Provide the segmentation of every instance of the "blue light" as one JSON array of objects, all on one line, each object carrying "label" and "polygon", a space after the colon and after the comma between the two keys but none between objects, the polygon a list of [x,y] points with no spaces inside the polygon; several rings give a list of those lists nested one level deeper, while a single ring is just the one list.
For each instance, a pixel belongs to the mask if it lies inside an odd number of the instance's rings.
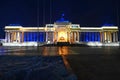
[{"label": "blue light", "polygon": [[26,33],[24,31],[24,42],[26,42],[26,34],[25,36]]},{"label": "blue light", "polygon": [[86,32],[86,40],[88,43],[88,32]]},{"label": "blue light", "polygon": [[64,19],[65,14],[63,14],[65,13],[61,14],[61,18],[55,22],[69,22],[69,21]]},{"label": "blue light", "polygon": [[45,40],[46,37],[45,32],[39,32],[38,35],[39,33],[38,41],[41,42],[45,42],[46,38]]},{"label": "blue light", "polygon": [[9,24],[9,26],[22,26],[19,24]]},{"label": "blue light", "polygon": [[98,41],[100,41],[100,33],[98,31]]},{"label": "blue light", "polygon": [[85,36],[86,38],[85,32],[83,32],[84,39],[82,40],[85,41]]},{"label": "blue light", "polygon": [[94,37],[95,37],[95,41],[97,41],[97,32],[95,32]]},{"label": "blue light", "polygon": [[92,35],[92,41],[94,41],[94,33],[93,31],[91,37]]},{"label": "blue light", "polygon": [[114,24],[110,24],[106,23],[101,26],[114,26]]},{"label": "blue light", "polygon": [[91,32],[89,32],[89,41],[91,41]]}]

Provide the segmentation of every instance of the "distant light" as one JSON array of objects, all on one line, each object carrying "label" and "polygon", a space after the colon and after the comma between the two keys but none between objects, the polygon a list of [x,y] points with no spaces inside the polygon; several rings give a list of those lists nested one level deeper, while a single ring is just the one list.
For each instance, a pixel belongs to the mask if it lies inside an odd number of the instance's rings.
[{"label": "distant light", "polygon": [[103,28],[95,27],[81,27],[81,29],[101,29]]},{"label": "distant light", "polygon": [[101,26],[114,26],[114,24],[108,24],[106,23]]},{"label": "distant light", "polygon": [[9,24],[9,26],[22,26],[19,24]]}]

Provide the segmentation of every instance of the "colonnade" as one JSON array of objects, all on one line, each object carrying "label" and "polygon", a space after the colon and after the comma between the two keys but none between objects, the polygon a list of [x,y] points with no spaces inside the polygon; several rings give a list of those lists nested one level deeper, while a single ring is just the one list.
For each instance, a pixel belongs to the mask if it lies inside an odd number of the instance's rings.
[{"label": "colonnade", "polygon": [[6,42],[22,42],[23,40],[23,36],[22,38],[23,33],[21,32],[16,32],[10,31],[12,32],[6,32],[5,34],[5,38]]},{"label": "colonnade", "polygon": [[70,32],[70,43],[79,42],[79,32],[73,31],[75,32]]},{"label": "colonnade", "polygon": [[[67,32],[67,41],[71,43],[83,41],[87,42],[88,41],[93,41],[108,42],[118,42],[118,32],[114,31],[115,32],[111,31],[96,32],[82,32],[75,31],[71,32]],[[37,36],[38,35],[33,35],[31,31],[30,37],[29,35],[28,37],[26,34],[26,37],[24,32],[14,31],[10,31],[12,32],[6,32],[5,34],[5,38],[6,42],[24,42],[25,40],[25,36],[28,40],[28,38],[31,38],[31,41],[34,39],[35,42],[39,36],[39,40],[40,39],[44,38],[43,42],[44,41],[48,42],[47,41],[53,42],[57,42],[56,41],[58,37],[58,32],[51,32],[53,31],[49,32],[44,32],[44,34],[40,34]]]},{"label": "colonnade", "polygon": [[54,42],[54,32],[46,32],[46,43],[47,41]]},{"label": "colonnade", "polygon": [[80,34],[80,41],[88,42],[89,41],[93,41],[106,42],[118,42],[118,32],[105,31],[103,32],[82,32],[78,33]]},{"label": "colonnade", "polygon": [[118,32],[114,32],[107,31],[99,33],[101,34],[100,39],[101,37],[101,42],[109,42],[107,41],[114,42],[118,42]]}]

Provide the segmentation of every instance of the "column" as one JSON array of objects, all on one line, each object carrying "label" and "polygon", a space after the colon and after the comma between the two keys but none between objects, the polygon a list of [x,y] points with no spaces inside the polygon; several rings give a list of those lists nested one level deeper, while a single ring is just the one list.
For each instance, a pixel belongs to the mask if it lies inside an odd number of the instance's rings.
[{"label": "column", "polygon": [[24,32],[22,32],[22,42],[24,42]]},{"label": "column", "polygon": [[76,37],[76,32],[74,32],[74,41],[75,43],[77,38]]},{"label": "column", "polygon": [[112,33],[110,31],[110,40],[112,43]]},{"label": "column", "polygon": [[54,43],[56,43],[57,39],[57,32],[54,32]]},{"label": "column", "polygon": [[52,42],[54,42],[54,33],[52,31]]},{"label": "column", "polygon": [[5,32],[5,42],[7,42],[8,38],[7,32]]},{"label": "column", "polygon": [[75,42],[75,32],[73,32],[73,42]]},{"label": "column", "polygon": [[79,41],[79,32],[77,32],[78,35],[77,36],[78,41],[77,39],[78,43]]},{"label": "column", "polygon": [[102,32],[102,41],[103,43],[105,38],[104,37],[104,32]]},{"label": "column", "polygon": [[19,32],[16,32],[16,38],[17,42],[20,42],[20,37]]},{"label": "column", "polygon": [[108,32],[106,32],[106,41],[108,41]]},{"label": "column", "polygon": [[116,32],[116,42],[118,42],[118,32]]},{"label": "column", "polygon": [[91,39],[91,32],[89,32],[89,41],[93,41]]},{"label": "column", "polygon": [[70,41],[72,44],[73,40],[73,32],[70,32]]},{"label": "column", "polygon": [[113,34],[113,42],[115,42],[115,31]]},{"label": "column", "polygon": [[97,32],[95,32],[95,41],[97,41]]},{"label": "column", "polygon": [[106,35],[107,35],[105,31],[104,33],[104,42],[107,38]]},{"label": "column", "polygon": [[99,35],[100,39],[100,42],[102,42],[102,32],[100,32],[100,37]]},{"label": "column", "polygon": [[108,41],[112,42],[111,41],[110,36],[110,32],[108,32]]},{"label": "column", "polygon": [[[28,32],[26,32],[26,42],[28,42]],[[37,38],[37,37],[36,36],[36,38]]]},{"label": "column", "polygon": [[69,42],[69,33],[67,31],[67,42]]},{"label": "column", "polygon": [[69,41],[71,45],[71,32],[69,32]]},{"label": "column", "polygon": [[115,42],[115,31],[113,34],[113,42]]},{"label": "column", "polygon": [[10,32],[8,32],[8,42],[10,42]]},{"label": "column", "polygon": [[107,41],[109,41],[109,32],[107,32]]},{"label": "column", "polygon": [[88,43],[90,40],[90,32],[86,32],[88,33],[87,37],[88,35]]},{"label": "column", "polygon": [[74,31],[74,43],[76,40],[76,33]]},{"label": "column", "polygon": [[12,33],[10,31],[10,42],[12,42]]}]

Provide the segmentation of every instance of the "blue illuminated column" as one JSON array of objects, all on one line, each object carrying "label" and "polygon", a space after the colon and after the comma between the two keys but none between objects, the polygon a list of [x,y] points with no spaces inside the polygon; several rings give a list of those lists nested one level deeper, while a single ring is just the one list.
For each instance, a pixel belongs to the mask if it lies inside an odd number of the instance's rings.
[{"label": "blue illuminated column", "polygon": [[91,33],[92,39],[93,42],[94,40],[94,32]]},{"label": "blue illuminated column", "polygon": [[46,43],[48,40],[48,32],[46,32]]},{"label": "blue illuminated column", "polygon": [[33,40],[35,43],[35,32],[33,32]]},{"label": "blue illuminated column", "polygon": [[32,41],[31,32],[29,32],[29,41]]},{"label": "blue illuminated column", "polygon": [[31,33],[27,32],[27,41],[30,41],[30,34]]},{"label": "blue illuminated column", "polygon": [[26,34],[25,36],[26,33],[24,31],[24,42],[26,42]]},{"label": "blue illuminated column", "polygon": [[88,32],[88,41],[90,41],[90,32]]},{"label": "blue illuminated column", "polygon": [[97,41],[100,41],[100,34],[101,33],[97,32]]},{"label": "blue illuminated column", "polygon": [[88,32],[89,41],[91,41],[91,34],[90,36],[91,32]]},{"label": "blue illuminated column", "polygon": [[85,36],[84,40],[86,43],[86,32],[84,32],[84,38]]},{"label": "blue illuminated column", "polygon": [[28,32],[26,32],[26,41],[28,41]]},{"label": "blue illuminated column", "polygon": [[32,39],[33,37],[32,41],[35,41],[35,36],[33,31],[32,34]]},{"label": "blue illuminated column", "polygon": [[97,32],[94,32],[94,37],[95,37],[94,41],[97,41]]},{"label": "blue illuminated column", "polygon": [[89,32],[89,41],[92,41],[92,35],[91,37],[92,33],[93,32]]}]

